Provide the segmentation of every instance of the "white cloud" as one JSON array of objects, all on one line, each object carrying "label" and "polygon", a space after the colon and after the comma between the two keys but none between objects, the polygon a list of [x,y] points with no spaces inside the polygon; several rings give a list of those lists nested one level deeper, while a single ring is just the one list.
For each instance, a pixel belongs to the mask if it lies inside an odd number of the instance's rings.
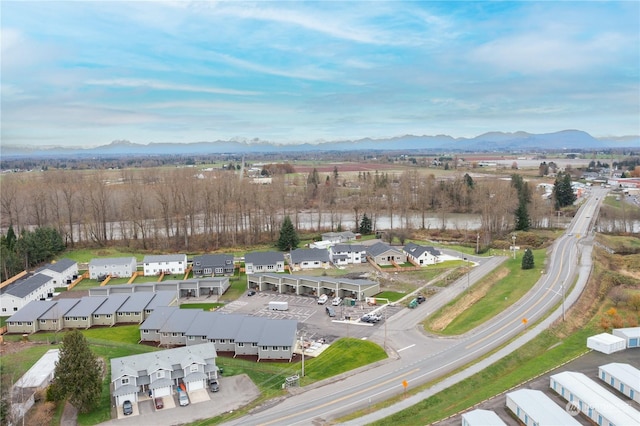
[{"label": "white cloud", "polygon": [[166,83],[158,81],[142,79],[120,78],[116,79],[92,80],[85,81],[87,85],[104,86],[116,88],[144,88],[162,90],[203,93],[248,96],[260,95],[260,92],[252,91],[238,90],[223,88],[208,87],[188,85],[172,83]]}]

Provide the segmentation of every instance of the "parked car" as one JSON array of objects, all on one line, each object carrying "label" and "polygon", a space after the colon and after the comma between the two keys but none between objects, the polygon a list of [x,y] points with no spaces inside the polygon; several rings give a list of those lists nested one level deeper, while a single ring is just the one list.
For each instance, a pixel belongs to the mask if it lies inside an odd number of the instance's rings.
[{"label": "parked car", "polygon": [[218,392],[219,390],[219,384],[217,380],[213,379],[211,379],[209,384],[211,392]]},{"label": "parked car", "polygon": [[342,301],[342,299],[340,297],[336,296],[332,301],[332,305],[335,306],[339,306]]},{"label": "parked car", "polygon": [[381,320],[381,316],[377,314],[373,313],[368,313],[361,317],[361,322],[375,323],[379,322]]},{"label": "parked car", "polygon": [[419,304],[423,303],[426,299],[424,296],[420,295],[416,298],[418,304]]},{"label": "parked car", "polygon": [[256,291],[252,290],[250,290],[247,294],[247,296],[252,296],[256,294]]},{"label": "parked car", "polygon": [[335,317],[335,312],[334,308],[330,306],[326,306],[325,308],[326,312],[327,313],[329,317]]},{"label": "parked car", "polygon": [[163,402],[163,398],[161,397],[156,397],[154,401],[156,410],[157,409],[162,409],[164,406]]},{"label": "parked car", "polygon": [[133,412],[133,406],[131,401],[129,400],[125,400],[123,404],[123,414],[126,415],[131,415]]},{"label": "parked car", "polygon": [[319,304],[325,304],[328,300],[328,296],[325,294],[323,294],[319,296],[317,302]]}]

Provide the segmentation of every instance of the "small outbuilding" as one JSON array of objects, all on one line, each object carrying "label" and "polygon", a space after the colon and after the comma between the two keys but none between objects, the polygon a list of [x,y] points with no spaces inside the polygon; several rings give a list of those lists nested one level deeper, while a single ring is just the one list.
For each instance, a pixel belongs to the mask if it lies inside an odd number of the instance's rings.
[{"label": "small outbuilding", "polygon": [[640,327],[630,327],[632,328],[627,328],[613,329],[612,334],[615,336],[625,339],[627,348],[640,348]]},{"label": "small outbuilding", "polygon": [[598,374],[601,380],[631,399],[639,403],[640,403],[640,370],[632,365],[624,363],[610,363],[599,367],[599,371]]},{"label": "small outbuilding", "polygon": [[594,350],[607,354],[609,354],[620,351],[626,349],[626,339],[607,333],[602,333],[597,335],[593,336],[587,338],[587,347]]}]

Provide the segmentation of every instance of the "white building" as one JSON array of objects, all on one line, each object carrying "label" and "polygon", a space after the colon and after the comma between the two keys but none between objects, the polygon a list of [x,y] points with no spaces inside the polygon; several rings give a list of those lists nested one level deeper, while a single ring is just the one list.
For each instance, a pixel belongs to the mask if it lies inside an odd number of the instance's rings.
[{"label": "white building", "polygon": [[37,273],[16,281],[0,289],[0,303],[1,311],[0,315],[5,316],[11,315],[33,300],[43,300],[47,298],[53,297],[54,289],[53,278],[47,274],[41,273]]},{"label": "white building", "polygon": [[555,426],[559,425],[568,426],[575,425],[577,426],[581,424],[576,420],[562,407],[558,405],[541,391],[529,389],[520,389],[506,394],[506,406],[510,410],[526,425],[539,426]]},{"label": "white building", "polygon": [[494,426],[508,426],[494,411],[478,409],[476,409],[469,412],[462,414],[462,418],[461,423],[462,426],[485,426],[489,425]]},{"label": "white building", "polygon": [[636,402],[640,403],[640,370],[630,364],[622,363],[610,363],[599,367],[599,378],[612,387]]},{"label": "white building", "polygon": [[588,337],[587,340],[587,347],[594,350],[607,354],[609,354],[620,351],[626,349],[626,342],[623,338],[607,333],[602,333],[597,335]]},{"label": "white building", "polygon": [[120,277],[131,277],[137,270],[137,262],[135,257],[122,257],[118,258],[100,258],[92,259],[89,264],[89,270],[90,278],[96,280],[101,277],[105,277],[110,275],[115,278]]},{"label": "white building", "polygon": [[43,273],[52,277],[54,287],[65,287],[72,283],[78,277],[78,266],[77,262],[67,258],[63,258],[56,262],[44,265],[35,272]]},{"label": "white building", "polygon": [[359,244],[335,244],[329,249],[329,253],[332,263],[337,266],[342,266],[352,264],[356,264],[366,263],[366,246]]},{"label": "white building", "polygon": [[149,255],[144,257],[143,264],[144,275],[149,276],[160,275],[161,273],[170,274],[180,274],[184,275],[187,267],[187,258],[186,254],[171,254],[167,255]]},{"label": "white building", "polygon": [[612,334],[615,336],[625,339],[627,348],[636,348],[640,347],[640,327],[630,327],[632,328],[627,328],[613,329]]},{"label": "white building", "polygon": [[639,425],[640,413],[629,405],[585,375],[577,372],[566,371],[550,376],[550,388],[571,403],[591,420],[599,425]]}]

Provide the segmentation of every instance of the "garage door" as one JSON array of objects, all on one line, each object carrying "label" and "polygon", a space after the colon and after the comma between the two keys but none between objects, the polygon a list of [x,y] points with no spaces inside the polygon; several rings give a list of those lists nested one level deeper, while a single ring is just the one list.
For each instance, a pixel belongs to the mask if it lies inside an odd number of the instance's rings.
[{"label": "garage door", "polygon": [[116,397],[117,401],[116,402],[118,406],[122,406],[124,402],[124,401],[128,400],[132,402],[133,403],[137,402],[136,394],[134,393],[130,393],[132,394],[127,394],[120,396]]},{"label": "garage door", "polygon": [[187,383],[187,391],[193,391],[195,390],[204,388],[204,381],[200,380],[199,381],[191,382]]},{"label": "garage door", "polygon": [[171,395],[171,388],[169,387],[163,387],[154,390],[154,396],[157,397],[162,397]]}]

